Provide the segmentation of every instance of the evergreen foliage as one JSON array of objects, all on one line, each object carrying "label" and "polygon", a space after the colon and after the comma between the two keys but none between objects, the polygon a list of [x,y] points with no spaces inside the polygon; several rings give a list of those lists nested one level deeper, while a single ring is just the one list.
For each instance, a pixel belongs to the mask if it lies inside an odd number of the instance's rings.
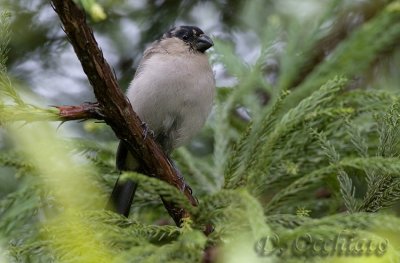
[{"label": "evergreen foliage", "polygon": [[[295,84],[304,67],[310,63],[316,43],[331,33],[323,27],[336,19],[334,6],[347,7],[342,1],[333,1],[332,7],[318,22],[300,28],[293,22],[285,25],[279,17],[270,16],[257,28],[262,49],[256,62],[250,66],[236,56],[233,44],[218,38],[212,56],[213,63],[222,63],[229,74],[238,80],[233,87],[219,87],[215,111],[203,133],[213,139],[213,150],[205,154],[197,154],[189,148],[177,149],[172,156],[199,201],[199,207],[193,207],[177,189],[161,181],[136,173],[124,173],[121,179],[134,179],[139,185],[130,217],[126,218],[105,210],[104,206],[118,174],[114,167],[116,142],[95,142],[89,139],[67,139],[59,135],[49,121],[57,119],[57,111],[28,103],[30,95],[20,93],[17,84],[7,72],[6,65],[10,13],[0,13],[0,126],[14,143],[0,153],[0,167],[12,170],[12,178],[0,175],[0,185],[10,185],[6,192],[0,187],[0,262],[202,262],[206,257],[216,262],[398,262],[400,248],[398,206],[400,195],[400,164],[399,151],[400,97],[395,73],[387,73],[382,78],[376,77],[367,85],[358,79],[367,78],[376,65],[376,61],[384,57],[399,68],[399,50],[394,48],[400,40],[400,1],[387,1],[377,15],[349,33],[299,84]],[[319,240],[333,240],[340,237],[349,240],[364,240],[364,249],[368,241],[381,245],[368,254],[354,250],[350,253],[329,250],[327,255],[311,246]],[[180,228],[173,225],[158,195],[187,209],[191,215]],[[265,75],[266,59],[275,55],[280,61],[278,82],[274,84],[267,81]],[[257,6],[261,1],[252,1],[243,12],[250,26],[257,24]],[[239,121],[235,112],[240,107],[246,108],[252,117],[250,122]],[[284,52],[273,51],[274,41],[285,41]],[[257,91],[268,94],[269,100],[265,106],[260,103]],[[208,237],[203,231],[209,223],[215,229]]]}]

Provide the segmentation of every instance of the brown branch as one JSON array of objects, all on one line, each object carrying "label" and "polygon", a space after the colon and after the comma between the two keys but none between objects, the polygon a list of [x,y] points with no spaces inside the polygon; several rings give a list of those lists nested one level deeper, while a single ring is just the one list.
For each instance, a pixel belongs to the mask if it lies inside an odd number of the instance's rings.
[{"label": "brown branch", "polygon": [[[197,206],[197,200],[191,195],[191,190],[169,161],[167,157],[153,139],[148,136],[144,139],[141,121],[119,88],[116,78],[111,68],[103,56],[102,52],[98,46],[91,29],[86,22],[85,15],[76,5],[72,0],[51,0],[54,9],[60,18],[64,28],[63,28],[70,41],[93,88],[96,97],[98,101],[96,112],[101,113],[102,117],[105,121],[113,130],[118,138],[123,141],[130,151],[141,158],[140,160],[144,165],[145,171],[147,175],[156,177],[174,186],[184,193],[184,194],[193,206]],[[177,207],[174,203],[163,201],[166,208],[177,225],[180,225],[182,218],[190,216],[184,209]],[[67,115],[72,112],[78,113],[83,109],[83,116],[87,116],[87,107],[80,108],[73,108],[58,107],[62,111]],[[72,118],[70,114],[68,118]]]},{"label": "brown branch", "polygon": [[53,106],[59,110],[59,113],[58,113],[60,120],[65,121],[78,120],[95,119],[100,120],[104,120],[105,117],[101,110],[101,109],[98,103],[89,103],[89,102],[81,105],[75,106]]}]

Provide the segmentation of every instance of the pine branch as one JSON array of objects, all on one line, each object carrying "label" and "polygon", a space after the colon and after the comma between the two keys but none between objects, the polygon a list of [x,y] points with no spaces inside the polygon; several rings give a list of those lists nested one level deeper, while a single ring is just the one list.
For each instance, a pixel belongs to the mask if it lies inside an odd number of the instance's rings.
[{"label": "pine branch", "polygon": [[334,96],[340,91],[347,82],[347,80],[337,77],[329,81],[318,90],[308,97],[300,102],[297,106],[288,111],[285,115],[282,116],[280,120],[269,134],[260,138],[264,143],[257,153],[258,158],[253,158],[247,165],[246,169],[247,173],[243,179],[248,181],[247,185],[248,189],[251,189],[252,193],[260,193],[261,188],[264,186],[265,178],[269,177],[268,169],[270,168],[273,159],[275,148],[278,143],[283,136],[288,133],[307,118],[309,114],[323,106],[326,106],[334,100]]},{"label": "pine branch", "polygon": [[[388,207],[394,204],[398,200],[400,199],[400,180],[394,177],[389,173],[385,173],[380,170],[375,169],[373,170],[366,170],[368,189],[363,201],[360,211],[375,212],[384,207]],[[400,110],[400,106],[398,102],[395,102],[386,113],[380,116],[378,115],[375,116],[378,124],[379,142],[377,155],[381,157],[392,158],[398,158],[399,132],[398,128],[400,120],[399,116]]]},{"label": "pine branch", "polygon": [[[338,174],[337,177],[340,187],[340,192],[345,203],[346,207],[351,214],[357,211],[359,206],[358,201],[355,197],[356,189],[353,184],[352,180],[348,174],[342,167],[338,166],[337,171]],[[333,165],[339,164],[341,158],[339,153],[336,150],[334,146],[327,138],[323,132],[318,133],[318,132],[312,129],[312,133],[314,133],[317,138],[322,150],[328,158],[330,163]]]},{"label": "pine branch", "polygon": [[[330,59],[320,64],[311,72],[307,76],[288,97],[283,109],[291,108],[305,97],[316,89],[328,79],[335,75],[344,75],[347,79],[351,79],[365,71],[374,63],[375,59],[385,53],[391,48],[399,42],[400,36],[400,30],[397,25],[400,20],[400,13],[397,9],[397,2],[389,1],[393,2],[387,5],[382,10],[366,23],[356,30],[348,37],[347,41],[340,42],[330,55]],[[366,46],[365,43],[372,43]],[[384,32],[381,28],[385,28]]]},{"label": "pine branch", "polygon": [[6,72],[6,66],[5,66],[7,59],[8,48],[8,44],[10,39],[10,33],[9,29],[10,21],[10,13],[6,11],[2,11],[1,13],[0,11],[0,73],[2,73]]},{"label": "pine branch", "polygon": [[357,15],[363,18],[361,23],[355,26],[359,27],[373,18],[388,4],[386,0],[378,0],[376,1],[368,1],[358,4],[355,8],[351,8],[338,15],[339,16],[335,19],[336,23],[332,27],[328,34],[317,41],[311,47],[306,61],[300,66],[298,71],[294,78],[287,82],[283,89],[289,89],[294,88],[300,85],[324,60],[327,54],[331,53],[339,44],[347,39],[350,34],[349,27],[352,26],[352,30],[355,30],[354,25],[349,25],[353,22],[348,18],[350,14]]},{"label": "pine branch", "polygon": [[[71,43],[92,86],[98,102],[99,111],[104,115],[104,120],[113,130],[118,138],[123,141],[128,148],[134,155],[139,157],[141,162],[144,164],[146,174],[153,176],[165,181],[179,189],[189,200],[192,205],[196,206],[197,202],[191,193],[191,189],[185,182],[170,162],[165,154],[152,138],[143,139],[143,133],[142,122],[132,108],[130,104],[121,91],[118,86],[116,78],[111,68],[105,59],[94,37],[92,29],[87,25],[85,15],[76,5],[72,0],[52,0],[51,2],[63,25],[63,28]],[[164,202],[165,206],[177,225],[180,225],[182,218],[189,216],[188,212],[181,208],[177,207],[171,202]]]}]

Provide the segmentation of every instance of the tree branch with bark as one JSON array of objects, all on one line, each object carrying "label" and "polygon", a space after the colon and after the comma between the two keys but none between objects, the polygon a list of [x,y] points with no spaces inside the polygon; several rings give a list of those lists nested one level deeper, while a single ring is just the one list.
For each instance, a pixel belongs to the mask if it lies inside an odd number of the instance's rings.
[{"label": "tree branch with bark", "polygon": [[[141,121],[120,89],[112,69],[105,59],[94,37],[92,29],[87,24],[84,12],[71,0],[52,0],[51,2],[62,23],[64,32],[65,32],[73,48],[92,87],[98,103],[87,103],[77,106],[59,106],[55,107],[59,110],[59,120],[65,121],[81,119],[95,119],[104,120],[112,129],[117,137],[124,142],[127,147],[135,156],[139,156],[139,161],[143,164],[145,173],[149,176],[155,177],[166,182],[180,190],[186,197],[193,206],[197,206],[197,200],[193,197],[191,189],[185,182],[183,178],[170,162],[167,156],[150,136],[145,137]],[[172,202],[167,201],[163,199],[163,202],[170,215],[179,227],[183,218],[191,216],[186,210],[177,206]]]}]

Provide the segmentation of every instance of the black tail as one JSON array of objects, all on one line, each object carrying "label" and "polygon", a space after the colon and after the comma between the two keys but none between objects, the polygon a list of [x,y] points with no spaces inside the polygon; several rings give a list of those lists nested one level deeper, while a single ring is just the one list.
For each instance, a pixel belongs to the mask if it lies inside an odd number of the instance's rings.
[{"label": "black tail", "polygon": [[110,198],[109,205],[109,207],[113,207],[114,211],[125,216],[126,217],[128,217],[133,200],[137,186],[137,183],[134,182],[130,180],[123,182],[119,182],[119,180],[117,180]]},{"label": "black tail", "polygon": [[[125,216],[128,217],[133,200],[137,186],[137,183],[131,180],[127,180],[123,182],[120,182],[119,178],[118,178],[111,195],[109,202],[108,207],[112,209],[116,212]],[[135,161],[134,157],[130,154],[128,150],[121,140],[118,147],[116,158],[116,166],[118,170],[123,171],[134,171],[138,169],[138,165]]]}]

